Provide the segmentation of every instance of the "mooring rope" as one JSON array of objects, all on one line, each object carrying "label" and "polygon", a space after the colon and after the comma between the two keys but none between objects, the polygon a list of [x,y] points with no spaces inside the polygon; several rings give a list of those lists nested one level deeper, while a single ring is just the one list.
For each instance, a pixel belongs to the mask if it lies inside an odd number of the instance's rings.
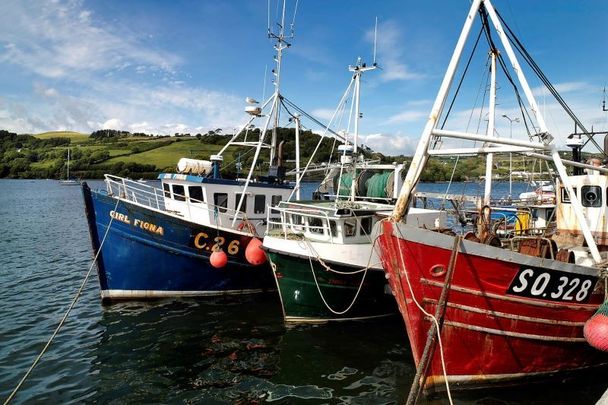
[{"label": "mooring rope", "polygon": [[[368,263],[366,267],[355,271],[351,273],[349,272],[341,272],[331,268],[325,264],[316,252],[308,239],[304,239],[309,250],[310,254],[308,258],[312,275],[320,297],[328,310],[336,315],[342,315],[348,312],[356,302],[365,280],[367,273],[371,266],[370,263],[373,256],[373,247],[377,241],[374,239],[374,245],[372,245],[372,249],[368,259]],[[337,311],[332,308],[326,300],[321,290],[319,283],[317,279],[312,261],[312,256],[314,255],[317,261],[328,271],[344,275],[359,274],[357,273],[363,272],[362,278],[356,293],[353,298],[352,302],[342,311]]]},{"label": "mooring rope", "polygon": [[[400,255],[401,263],[405,277],[410,293],[412,300],[421,312],[426,316],[432,320],[436,327],[438,343],[440,351],[440,356],[442,368],[448,399],[450,404],[453,404],[451,393],[447,376],[443,347],[440,331],[439,323],[435,316],[429,313],[420,305],[415,296],[410,282],[408,273],[406,270],[402,249],[398,248]],[[397,230],[401,239],[405,239],[404,238],[398,226]]]},{"label": "mooring rope", "polygon": [[[81,285],[64,315],[53,333],[41,351],[25,374],[11,393],[3,403],[5,405],[9,404],[13,399],[47,350],[55,337],[64,324],[69,314],[78,300],[88,280],[106,239],[114,218],[111,215],[111,218],[98,250],[89,268]],[[117,196],[116,206],[115,204],[114,210],[115,212],[119,204],[120,200]]]}]

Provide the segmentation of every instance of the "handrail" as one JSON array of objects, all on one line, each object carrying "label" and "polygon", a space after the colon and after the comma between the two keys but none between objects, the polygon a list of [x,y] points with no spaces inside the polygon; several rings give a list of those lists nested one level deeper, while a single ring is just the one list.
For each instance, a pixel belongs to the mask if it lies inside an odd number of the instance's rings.
[{"label": "handrail", "polygon": [[[108,194],[115,195],[119,198],[162,211],[166,211],[165,200],[165,192],[163,189],[145,184],[129,179],[113,175],[105,174],[105,181]],[[211,213],[226,214],[231,221],[234,217],[244,221],[248,221],[247,215],[241,211],[237,211],[227,207],[222,207],[181,194],[172,194],[181,198],[184,200],[173,200],[185,204],[188,215],[190,218],[192,209],[206,210]]]}]

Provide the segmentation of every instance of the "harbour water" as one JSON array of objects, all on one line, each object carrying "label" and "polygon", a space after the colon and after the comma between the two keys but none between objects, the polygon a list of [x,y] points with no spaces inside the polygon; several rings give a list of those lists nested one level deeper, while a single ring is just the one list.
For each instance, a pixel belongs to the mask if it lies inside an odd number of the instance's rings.
[{"label": "harbour water", "polygon": [[[54,342],[15,398],[16,403],[229,403],[383,404],[402,403],[406,397],[415,371],[402,321],[399,317],[368,323],[345,323],[316,326],[284,327],[279,302],[276,295],[231,299],[189,299],[118,303],[104,306],[100,302],[96,277],[94,272],[81,298]],[[42,348],[63,315],[83,279],[93,259],[79,187],[63,187],[51,180],[0,180],[0,398],[6,398]],[[453,394],[456,404],[594,404],[608,387],[606,371],[574,380],[519,388]],[[478,185],[461,183],[453,186],[452,193],[458,193],[465,186],[469,194],[478,194]],[[418,189],[428,191],[445,191],[445,184],[422,184]],[[424,399],[425,403],[446,403],[445,396],[439,395]],[[496,187],[497,196],[506,195],[509,186],[503,183]],[[516,182],[513,195],[525,190],[526,185]],[[100,181],[92,181],[93,187],[103,187]]]}]

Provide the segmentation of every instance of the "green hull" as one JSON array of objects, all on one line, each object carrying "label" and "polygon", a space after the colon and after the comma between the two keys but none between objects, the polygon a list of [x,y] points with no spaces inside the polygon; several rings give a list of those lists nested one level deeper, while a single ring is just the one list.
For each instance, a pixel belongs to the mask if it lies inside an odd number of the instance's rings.
[{"label": "green hull", "polygon": [[[281,297],[285,322],[320,322],[368,319],[392,315],[398,313],[396,302],[389,288],[383,271],[375,270],[370,270],[363,272],[358,268],[326,263],[334,271],[329,271],[313,258],[311,270],[311,263],[307,258],[290,256],[270,251],[268,252]],[[353,274],[337,274],[344,272]]]}]

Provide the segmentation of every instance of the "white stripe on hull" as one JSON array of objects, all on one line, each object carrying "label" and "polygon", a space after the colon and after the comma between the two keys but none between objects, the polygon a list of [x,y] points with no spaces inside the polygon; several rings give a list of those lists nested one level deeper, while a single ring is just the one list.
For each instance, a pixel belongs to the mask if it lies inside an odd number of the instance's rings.
[{"label": "white stripe on hull", "polygon": [[[176,291],[142,290],[123,290],[113,289],[109,290],[101,290],[101,299],[134,299],[157,298],[188,297],[216,296],[233,295],[239,295],[256,294],[264,292],[266,291],[262,289],[238,290],[210,291]],[[273,290],[265,290],[268,291],[275,291]]]}]

